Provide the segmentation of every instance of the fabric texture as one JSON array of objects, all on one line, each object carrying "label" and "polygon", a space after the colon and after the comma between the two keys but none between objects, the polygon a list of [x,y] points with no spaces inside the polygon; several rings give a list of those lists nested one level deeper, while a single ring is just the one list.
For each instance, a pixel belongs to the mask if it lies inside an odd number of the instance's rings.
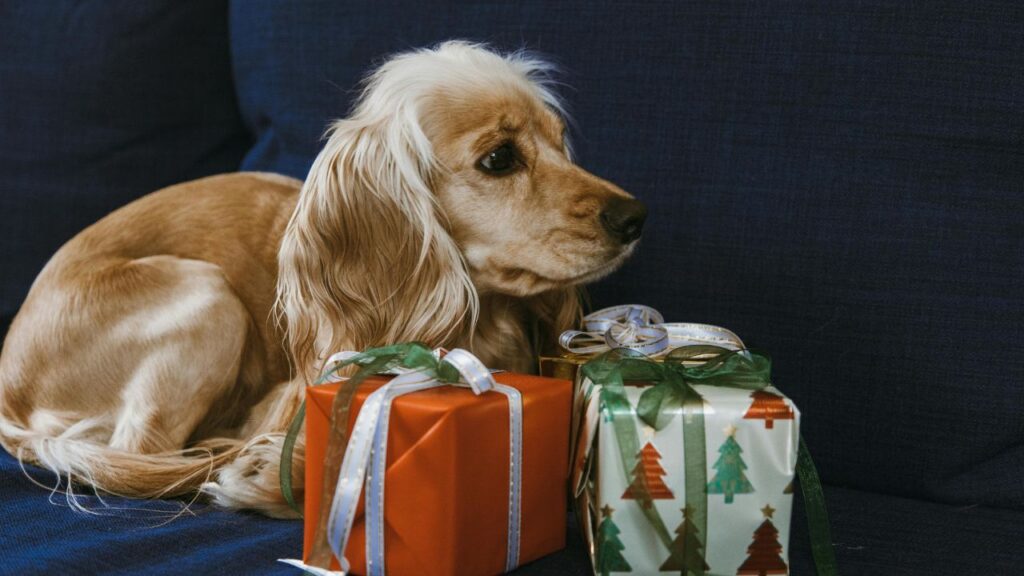
[{"label": "fabric texture", "polygon": [[[302,547],[302,522],[275,520],[252,514],[224,512],[199,504],[170,523],[167,515],[182,511],[183,503],[103,498],[110,507],[102,509],[94,496],[84,502],[102,515],[72,514],[59,494],[47,501],[48,491],[29,482],[11,457],[0,450],[0,484],[3,488],[0,525],[0,576],[30,576],[68,573],[86,575],[267,575],[298,576],[300,572],[275,560],[294,556]],[[953,506],[829,486],[826,494],[833,522],[833,538],[841,571],[844,576],[903,575],[1012,574],[1018,570],[1022,559],[1020,546],[1024,512],[980,506]],[[566,550],[517,569],[516,576],[589,576],[590,566],[574,520],[570,515]],[[814,575],[799,489],[795,501],[789,555],[791,575]],[[33,478],[50,485],[52,477],[37,468],[27,467]]]},{"label": "fabric texture", "polygon": [[81,1],[60,0],[55,2],[0,2],[0,279],[0,336],[6,329],[37,274],[53,253],[77,232],[121,205],[164,186],[215,173],[235,171],[250,141],[237,113],[228,52],[226,1],[145,0]]},{"label": "fabric texture", "polygon": [[[1024,386],[1024,219],[1024,4],[1009,0],[824,3],[744,1],[391,2],[306,0],[64,2],[0,4],[0,334],[48,257],[72,235],[116,207],[167,184],[241,167],[305,176],[329,120],[345,115],[367,68],[391,53],[455,38],[487,41],[502,49],[529,48],[550,56],[562,67],[576,153],[581,165],[619,184],[649,205],[650,215],[640,249],[625,267],[590,290],[595,306],[639,302],[657,307],[671,321],[707,322],[728,327],[774,357],[774,383],[800,406],[803,432],[825,480],[842,574],[997,574],[1017,572],[1024,557]],[[88,517],[46,502],[46,491],[27,483],[8,454],[0,456],[0,574],[101,573],[296,574],[272,561],[301,550],[301,524],[203,508],[160,527],[151,513]],[[524,567],[523,574],[585,574],[589,566],[572,531],[569,550]],[[798,499],[789,557],[795,574],[813,574]],[[111,505],[178,510],[179,505],[110,500]]]}]

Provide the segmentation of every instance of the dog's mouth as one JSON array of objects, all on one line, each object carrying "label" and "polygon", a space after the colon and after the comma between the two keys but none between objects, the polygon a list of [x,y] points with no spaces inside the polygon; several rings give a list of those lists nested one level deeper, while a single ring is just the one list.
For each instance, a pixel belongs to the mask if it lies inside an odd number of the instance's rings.
[{"label": "dog's mouth", "polygon": [[500,292],[512,295],[525,296],[553,289],[591,283],[608,275],[620,267],[633,253],[640,240],[635,240],[629,244],[621,247],[609,258],[603,259],[596,265],[581,272],[570,273],[564,275],[548,270],[524,266],[518,262],[514,265],[501,265],[497,262],[491,261],[488,268],[477,269],[482,275],[481,279],[486,278],[485,284]]},{"label": "dog's mouth", "polygon": [[592,269],[578,274],[566,277],[550,277],[538,272],[530,272],[534,275],[554,285],[569,286],[587,284],[598,280],[607,276],[616,270],[631,256],[640,240],[636,240],[621,248],[616,255],[609,259],[604,261]]},{"label": "dog's mouth", "polygon": [[633,253],[640,239],[633,241],[621,250],[616,256],[605,262],[593,270],[578,276],[568,282],[573,285],[591,283],[607,276],[619,268]]}]

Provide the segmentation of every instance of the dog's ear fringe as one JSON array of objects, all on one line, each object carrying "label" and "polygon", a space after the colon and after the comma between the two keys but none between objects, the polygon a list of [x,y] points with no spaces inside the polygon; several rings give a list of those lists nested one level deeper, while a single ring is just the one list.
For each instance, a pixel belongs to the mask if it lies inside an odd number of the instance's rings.
[{"label": "dog's ear fringe", "polygon": [[356,349],[409,340],[421,340],[435,346],[448,345],[472,331],[477,319],[478,299],[459,250],[439,220],[440,212],[429,186],[434,158],[417,122],[400,109],[389,119],[382,120],[364,115],[334,123],[326,145],[314,163],[285,232],[279,256],[278,305],[294,366],[309,382],[326,356],[340,349]]},{"label": "dog's ear fringe", "polygon": [[584,295],[580,287],[566,287],[540,294],[527,300],[527,305],[532,315],[537,321],[540,328],[539,341],[534,343],[537,348],[536,353],[547,353],[555,350],[560,336],[564,331],[572,329],[582,324]]}]

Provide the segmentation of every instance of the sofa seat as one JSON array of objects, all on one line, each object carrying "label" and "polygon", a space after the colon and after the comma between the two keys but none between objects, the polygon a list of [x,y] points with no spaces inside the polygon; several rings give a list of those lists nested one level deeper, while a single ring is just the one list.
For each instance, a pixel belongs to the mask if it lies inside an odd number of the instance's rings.
[{"label": "sofa seat", "polygon": [[[172,522],[165,521],[184,507],[180,501],[158,502],[105,497],[106,509],[91,495],[81,499],[95,514],[71,513],[60,493],[47,500],[48,492],[28,480],[13,457],[0,451],[0,485],[4,488],[0,514],[0,575],[70,574],[225,575],[231,574],[296,576],[298,571],[275,560],[297,556],[302,546],[302,521],[269,519],[255,514],[222,511],[204,504],[196,504]],[[1024,559],[1024,512],[980,506],[953,506],[826,485],[826,496],[833,522],[833,538],[842,575],[1015,574]],[[524,566],[514,573],[523,576],[587,576],[591,566],[571,516],[567,549]],[[792,575],[814,575],[801,501],[798,494],[790,553]],[[52,475],[29,465],[25,469],[40,483],[51,484]]]}]

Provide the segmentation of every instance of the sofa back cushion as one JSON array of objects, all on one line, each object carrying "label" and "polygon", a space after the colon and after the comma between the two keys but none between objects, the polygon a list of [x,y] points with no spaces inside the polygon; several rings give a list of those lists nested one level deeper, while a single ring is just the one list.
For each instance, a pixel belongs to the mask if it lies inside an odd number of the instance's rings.
[{"label": "sofa back cushion", "polygon": [[629,264],[592,290],[596,305],[639,302],[657,306],[669,319],[723,324],[775,357],[775,380],[803,409],[805,435],[828,483],[956,503],[1024,507],[1024,353],[1018,343],[1024,335],[1024,114],[1024,35],[1020,34],[1021,9],[1016,3],[859,3],[846,9],[810,0],[782,8],[771,3],[594,2],[436,3],[319,0],[300,3],[248,0],[232,2],[232,53],[242,112],[257,141],[244,166],[303,176],[318,149],[326,122],[347,113],[359,76],[389,53],[454,38],[488,41],[503,49],[525,46],[553,56],[565,69],[566,94],[578,124],[574,143],[582,165],[616,182],[649,204],[651,214],[641,248]]},{"label": "sofa back cushion", "polygon": [[37,274],[55,250],[77,232],[119,206],[166,185],[214,173],[236,170],[250,141],[235,107],[227,40],[227,6],[225,1],[117,1],[107,2],[7,2],[0,4],[0,265],[0,331],[2,335]]}]

